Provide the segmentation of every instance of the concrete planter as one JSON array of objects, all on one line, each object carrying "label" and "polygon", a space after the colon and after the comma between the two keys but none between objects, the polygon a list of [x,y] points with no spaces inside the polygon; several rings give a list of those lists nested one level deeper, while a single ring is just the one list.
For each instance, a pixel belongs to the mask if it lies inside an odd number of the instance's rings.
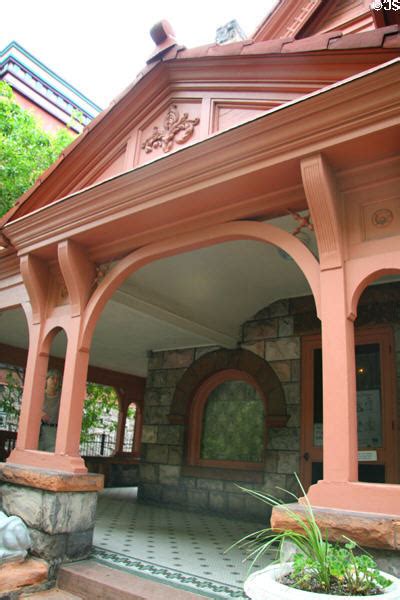
[{"label": "concrete planter", "polygon": [[290,565],[283,566],[279,565],[269,565],[268,567],[253,574],[245,580],[244,589],[245,592],[251,600],[349,600],[349,598],[361,598],[364,600],[396,600],[400,600],[400,580],[395,577],[385,573],[381,574],[393,582],[382,594],[370,596],[342,596],[316,593],[304,591],[289,587],[278,582],[277,579],[286,573],[290,570]]}]

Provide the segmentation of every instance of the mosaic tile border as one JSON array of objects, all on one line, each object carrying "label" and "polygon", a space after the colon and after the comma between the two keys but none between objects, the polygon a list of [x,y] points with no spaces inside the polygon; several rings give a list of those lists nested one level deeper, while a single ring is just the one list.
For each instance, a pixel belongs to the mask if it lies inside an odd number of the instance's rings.
[{"label": "mosaic tile border", "polygon": [[228,599],[233,598],[241,600],[246,600],[247,597],[241,588],[234,586],[229,586],[214,580],[199,577],[195,575],[181,571],[176,570],[122,554],[94,546],[90,557],[98,562],[136,574],[163,583],[184,589],[191,592],[197,592],[207,597],[218,599]]}]

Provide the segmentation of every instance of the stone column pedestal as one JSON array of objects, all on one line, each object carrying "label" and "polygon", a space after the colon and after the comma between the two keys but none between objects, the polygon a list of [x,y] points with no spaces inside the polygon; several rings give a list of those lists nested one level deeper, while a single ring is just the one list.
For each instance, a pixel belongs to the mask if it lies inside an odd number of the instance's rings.
[{"label": "stone column pedestal", "polygon": [[58,565],[62,562],[86,558],[91,550],[98,492],[103,489],[103,476],[95,474],[74,474],[58,471],[53,471],[32,467],[25,467],[8,463],[0,463],[0,490],[2,510],[7,514],[20,516],[28,527],[32,542],[30,554],[49,562],[49,579],[55,578]]}]

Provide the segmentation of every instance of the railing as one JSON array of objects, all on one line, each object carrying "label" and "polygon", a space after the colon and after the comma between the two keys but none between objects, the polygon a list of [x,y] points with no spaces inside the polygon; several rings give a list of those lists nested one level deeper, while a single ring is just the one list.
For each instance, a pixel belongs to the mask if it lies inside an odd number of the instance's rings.
[{"label": "railing", "polygon": [[4,430],[0,430],[0,462],[4,462],[14,448],[16,442],[17,432],[13,431]]}]

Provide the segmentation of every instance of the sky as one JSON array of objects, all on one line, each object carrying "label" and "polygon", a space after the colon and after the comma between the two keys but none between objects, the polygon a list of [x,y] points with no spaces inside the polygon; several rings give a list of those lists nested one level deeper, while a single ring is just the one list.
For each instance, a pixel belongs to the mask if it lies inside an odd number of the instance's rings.
[{"label": "sky", "polygon": [[174,29],[178,43],[187,47],[193,47],[214,42],[216,28],[235,18],[249,38],[276,1],[272,0],[201,0],[197,3],[180,0],[72,0],[61,2],[50,0],[14,0],[10,3],[3,0],[0,12],[0,48],[5,47],[10,41],[15,40],[28,51],[94,102],[103,108],[128,85],[143,68],[155,45],[148,34],[152,26],[161,19],[167,19]]}]

